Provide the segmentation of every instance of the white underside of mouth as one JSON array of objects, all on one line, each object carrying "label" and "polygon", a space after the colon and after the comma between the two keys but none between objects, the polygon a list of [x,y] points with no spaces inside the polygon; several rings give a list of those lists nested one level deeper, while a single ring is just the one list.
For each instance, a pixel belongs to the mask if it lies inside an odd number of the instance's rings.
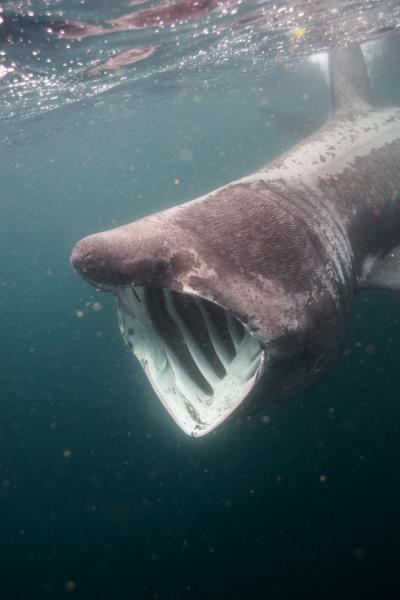
[{"label": "white underside of mouth", "polygon": [[217,305],[199,297],[162,288],[133,287],[129,288],[119,288],[114,292],[118,301],[120,329],[124,338],[144,369],[158,397],[181,429],[190,436],[199,437],[208,433],[229,417],[240,405],[254,386],[260,372],[263,360],[263,352],[259,343],[239,321]]}]

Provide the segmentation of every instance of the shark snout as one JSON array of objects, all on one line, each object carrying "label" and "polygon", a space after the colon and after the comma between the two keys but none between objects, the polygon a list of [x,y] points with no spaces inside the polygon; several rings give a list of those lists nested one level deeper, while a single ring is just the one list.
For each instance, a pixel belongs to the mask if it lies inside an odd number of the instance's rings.
[{"label": "shark snout", "polygon": [[84,279],[101,288],[136,285],[170,286],[175,282],[179,286],[178,279],[193,267],[195,259],[193,254],[186,249],[181,248],[181,241],[177,232],[168,227],[157,228],[153,226],[152,219],[150,218],[129,225],[87,236],[78,242],[73,249],[70,259],[71,265]]},{"label": "shark snout", "polygon": [[70,258],[70,263],[72,267],[82,275],[86,272],[87,266],[87,261],[90,260],[90,245],[89,238],[84,238],[74,245]]},{"label": "shark snout", "polygon": [[114,280],[117,273],[115,267],[116,252],[114,247],[112,241],[106,233],[100,233],[85,237],[76,244],[73,249],[70,258],[70,262],[72,266],[80,275],[91,283],[101,286],[119,284]]}]

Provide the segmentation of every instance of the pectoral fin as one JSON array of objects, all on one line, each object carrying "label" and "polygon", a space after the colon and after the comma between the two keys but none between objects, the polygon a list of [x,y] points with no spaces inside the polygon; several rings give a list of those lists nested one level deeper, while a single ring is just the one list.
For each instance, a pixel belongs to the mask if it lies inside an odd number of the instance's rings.
[{"label": "pectoral fin", "polygon": [[400,246],[394,248],[386,254],[381,257],[367,258],[364,264],[362,277],[359,282],[359,288],[363,289],[368,288],[378,288],[396,291],[400,291]]}]

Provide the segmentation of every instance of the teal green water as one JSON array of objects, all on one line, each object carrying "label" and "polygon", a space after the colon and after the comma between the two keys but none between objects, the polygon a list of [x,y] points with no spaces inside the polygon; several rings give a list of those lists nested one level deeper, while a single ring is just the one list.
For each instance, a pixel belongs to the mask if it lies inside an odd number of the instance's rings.
[{"label": "teal green water", "polygon": [[[68,259],[73,244],[84,235],[133,220],[147,213],[183,202],[258,168],[306,134],[310,125],[322,123],[329,111],[329,91],[320,70],[301,64],[289,70],[284,68],[254,79],[254,72],[226,89],[217,86],[192,93],[190,86],[169,80],[121,90],[27,120],[3,121],[1,133],[0,308],[2,329],[0,341],[0,578],[1,598],[127,598],[173,600],[192,598],[321,598],[382,599],[398,597],[399,520],[400,308],[399,295],[376,291],[358,295],[343,355],[324,381],[310,391],[257,417],[230,423],[204,439],[190,439],[179,431],[160,404],[120,338],[113,299],[90,288],[72,271]],[[376,64],[373,79],[380,104],[400,103],[400,76],[397,44]],[[275,108],[287,113],[287,123],[268,125],[263,100],[267,91]]]}]

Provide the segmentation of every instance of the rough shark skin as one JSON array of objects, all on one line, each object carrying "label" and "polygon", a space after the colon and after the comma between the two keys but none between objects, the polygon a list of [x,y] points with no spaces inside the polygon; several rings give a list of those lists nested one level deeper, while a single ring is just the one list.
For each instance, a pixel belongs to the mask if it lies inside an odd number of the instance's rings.
[{"label": "rough shark skin", "polygon": [[157,382],[157,374],[148,370],[147,359],[141,361],[157,394],[178,424],[187,433],[196,437],[206,434],[234,413],[251,413],[264,408],[311,385],[338,355],[350,315],[353,294],[360,288],[377,286],[400,290],[400,254],[396,248],[400,243],[400,108],[374,109],[372,93],[360,47],[352,44],[348,48],[331,50],[329,58],[332,96],[332,116],[321,129],[260,170],[197,199],[118,228],[86,237],[75,246],[71,258],[72,266],[91,283],[119,295],[119,290],[140,287],[171,290],[212,302],[237,319],[259,344],[260,356],[256,373],[231,406],[205,419],[197,416],[193,423],[186,421]]}]

